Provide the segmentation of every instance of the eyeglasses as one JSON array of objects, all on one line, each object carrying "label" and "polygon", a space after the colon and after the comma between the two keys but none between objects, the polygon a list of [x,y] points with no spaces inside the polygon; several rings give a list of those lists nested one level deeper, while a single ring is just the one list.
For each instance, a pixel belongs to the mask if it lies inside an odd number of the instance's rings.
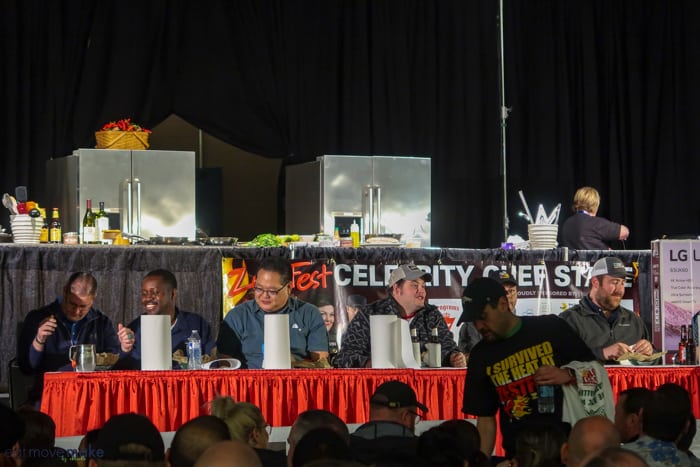
[{"label": "eyeglasses", "polygon": [[408,412],[412,414],[415,416],[415,422],[413,422],[417,425],[421,420],[421,415],[415,412],[411,411]]},{"label": "eyeglasses", "polygon": [[276,297],[278,293],[284,289],[287,285],[288,283],[283,284],[279,289],[273,290],[268,290],[256,287],[253,288],[255,295],[261,296],[262,295],[266,294],[270,297],[272,298]]}]

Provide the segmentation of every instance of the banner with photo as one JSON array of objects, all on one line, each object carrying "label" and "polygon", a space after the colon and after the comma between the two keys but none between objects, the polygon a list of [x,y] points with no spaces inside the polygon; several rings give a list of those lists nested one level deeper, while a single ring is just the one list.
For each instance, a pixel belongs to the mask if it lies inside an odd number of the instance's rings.
[{"label": "banner with photo", "polygon": [[[474,278],[487,276],[494,271],[506,270],[516,279],[518,284],[516,314],[524,316],[557,314],[575,304],[588,292],[590,263],[586,261],[565,261],[555,260],[541,261],[535,264],[525,261],[463,261],[443,258],[438,261],[421,261],[417,257],[414,264],[432,275],[432,280],[426,283],[428,301],[439,308],[456,340],[459,333],[456,323],[462,312],[461,291]],[[388,296],[387,281],[391,273],[400,263],[391,261],[363,261],[356,257],[336,258],[292,259],[293,283],[293,294],[303,300],[317,305],[324,318],[331,342],[340,344],[343,332],[359,307]],[[239,259],[226,257],[222,259],[223,315],[244,301],[254,299],[252,292],[260,259]],[[639,270],[636,261],[625,264],[632,277],[627,282],[622,305],[639,313],[651,329],[651,316],[640,313]]]}]

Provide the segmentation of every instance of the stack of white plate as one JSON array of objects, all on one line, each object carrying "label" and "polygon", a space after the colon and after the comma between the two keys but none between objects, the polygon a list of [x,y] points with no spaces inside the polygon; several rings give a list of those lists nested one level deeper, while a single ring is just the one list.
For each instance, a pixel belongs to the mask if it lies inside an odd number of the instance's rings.
[{"label": "stack of white plate", "polygon": [[44,219],[40,217],[31,217],[27,214],[19,214],[17,215],[10,216],[13,239],[13,243],[38,244]]},{"label": "stack of white plate", "polygon": [[529,224],[528,227],[529,243],[531,249],[547,249],[556,248],[557,244],[558,228],[558,224]]}]

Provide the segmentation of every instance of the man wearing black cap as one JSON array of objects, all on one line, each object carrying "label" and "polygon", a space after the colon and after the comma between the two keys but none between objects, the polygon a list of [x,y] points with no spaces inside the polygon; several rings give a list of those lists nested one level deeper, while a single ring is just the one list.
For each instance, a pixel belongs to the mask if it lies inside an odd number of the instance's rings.
[{"label": "man wearing black cap", "polygon": [[409,322],[409,328],[416,329],[421,345],[421,351],[425,351],[425,344],[429,342],[432,329],[437,328],[441,348],[442,366],[466,367],[466,358],[457,348],[453,335],[449,330],[443,317],[437,307],[426,303],[426,294],[425,283],[432,280],[432,276],[413,264],[404,264],[393,270],[388,281],[389,297],[375,302],[363,308],[350,323],[342,338],[341,348],[334,363],[337,367],[371,367],[370,315],[394,315]]},{"label": "man wearing black cap", "polygon": [[399,465],[404,465],[403,461],[412,461],[415,457],[416,442],[415,429],[416,424],[428,410],[426,406],[418,401],[414,390],[408,385],[399,381],[388,381],[378,386],[370,400],[369,421],[357,428],[355,432],[350,435],[350,446],[358,460],[366,464],[379,463],[389,460]]},{"label": "man wearing black cap", "polygon": [[165,447],[163,439],[155,426],[146,416],[132,413],[111,416],[100,431],[95,444],[95,458],[90,459],[90,466],[113,465],[104,461],[121,461],[140,462],[133,465],[165,466]]},{"label": "man wearing black cap", "polygon": [[[463,295],[463,311],[460,321],[473,322],[483,338],[471,351],[465,385],[463,412],[478,416],[477,428],[481,436],[482,451],[489,456],[493,451],[496,433],[495,414],[500,410],[500,425],[504,448],[509,458],[514,454],[516,434],[527,426],[542,424],[557,424],[567,433],[570,428],[569,424],[562,422],[562,385],[575,384],[575,375],[561,367],[572,361],[586,362],[596,360],[591,351],[569,326],[553,315],[519,317],[511,313],[504,288],[498,281],[490,278],[478,278],[465,288]],[[538,413],[538,388],[541,384],[554,386],[554,413]]]},{"label": "man wearing black cap", "polygon": [[[506,271],[503,270],[493,271],[487,276],[500,282],[506,292],[510,311],[515,314],[515,309],[517,301],[517,282],[513,275]],[[467,321],[460,329],[458,344],[459,350],[468,355],[476,344],[481,338],[480,334],[476,329],[473,323]]]},{"label": "man wearing black cap", "polygon": [[617,360],[621,355],[630,352],[651,355],[654,349],[649,341],[649,333],[641,318],[636,314],[620,305],[624,292],[627,274],[624,263],[616,257],[604,257],[595,263],[591,271],[591,288],[589,294],[580,300],[578,304],[562,312],[559,316],[568,323],[592,350],[598,359],[609,361]]}]

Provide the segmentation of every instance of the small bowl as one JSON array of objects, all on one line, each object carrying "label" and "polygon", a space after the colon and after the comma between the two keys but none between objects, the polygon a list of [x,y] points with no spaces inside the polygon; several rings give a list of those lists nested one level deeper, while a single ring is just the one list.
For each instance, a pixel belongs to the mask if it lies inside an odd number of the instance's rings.
[{"label": "small bowl", "polygon": [[219,246],[230,245],[236,245],[238,241],[238,237],[209,237],[206,244]]},{"label": "small bowl", "polygon": [[63,234],[63,243],[66,244],[78,244],[79,242],[79,236],[77,232],[67,232]]}]

